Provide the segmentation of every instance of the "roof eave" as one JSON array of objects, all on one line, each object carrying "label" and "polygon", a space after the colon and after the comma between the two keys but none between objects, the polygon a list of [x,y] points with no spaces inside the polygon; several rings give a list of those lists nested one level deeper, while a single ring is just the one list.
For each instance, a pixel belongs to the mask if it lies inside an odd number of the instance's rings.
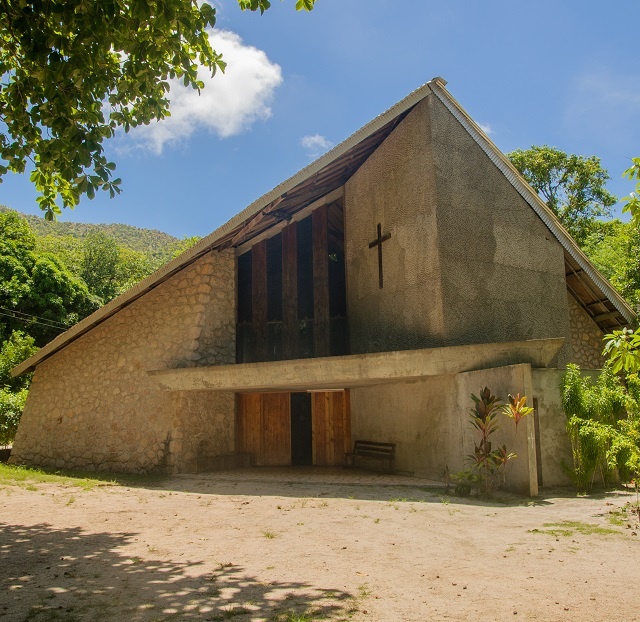
[{"label": "roof eave", "polygon": [[31,357],[12,369],[11,373],[14,377],[33,370],[38,364],[90,330],[97,325],[163,282],[177,272],[209,252],[221,238],[257,214],[265,207],[320,171],[325,167],[388,123],[414,106],[431,93],[431,85],[436,80],[440,84],[447,84],[441,77],[435,79],[419,87],[399,102],[358,130],[344,141],[252,203],[247,207],[182,254],[119,296],[48,343]]},{"label": "roof eave", "polygon": [[599,271],[594,266],[563,226],[553,212],[526,181],[510,161],[487,136],[446,89],[444,83],[436,78],[431,82],[432,90],[438,98],[461,124],[485,153],[547,226],[564,248],[602,291],[625,319],[631,324],[636,318],[635,312]]}]

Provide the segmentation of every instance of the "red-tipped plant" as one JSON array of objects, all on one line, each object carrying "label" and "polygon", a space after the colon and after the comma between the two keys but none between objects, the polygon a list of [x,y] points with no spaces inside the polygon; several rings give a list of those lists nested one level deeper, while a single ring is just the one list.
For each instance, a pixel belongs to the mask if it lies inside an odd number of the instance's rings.
[{"label": "red-tipped plant", "polygon": [[490,493],[503,483],[506,464],[512,459],[517,457],[515,453],[508,452],[505,444],[493,449],[490,437],[499,429],[498,414],[503,413],[515,421],[516,426],[523,417],[532,412],[532,408],[526,406],[526,396],[521,397],[519,393],[514,397],[509,394],[509,405],[503,405],[498,397],[492,395],[489,388],[485,387],[480,393],[479,397],[475,395],[471,396],[475,406],[470,410],[471,424],[479,433],[480,437],[478,442],[474,442],[474,453],[469,456],[472,471],[476,473],[484,492]]},{"label": "red-tipped plant", "polygon": [[517,432],[518,423],[527,415],[535,410],[531,407],[526,406],[526,395],[521,397],[519,393],[515,396],[509,395],[509,404],[503,405],[502,412],[515,422],[516,430]]}]

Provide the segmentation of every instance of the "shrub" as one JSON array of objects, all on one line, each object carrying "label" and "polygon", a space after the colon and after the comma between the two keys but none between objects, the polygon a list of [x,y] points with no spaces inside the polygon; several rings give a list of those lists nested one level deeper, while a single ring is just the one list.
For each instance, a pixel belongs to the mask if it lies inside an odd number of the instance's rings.
[{"label": "shrub", "polygon": [[603,484],[607,486],[613,483],[617,474],[623,482],[640,474],[640,382],[636,374],[629,374],[625,382],[615,374],[612,365],[607,363],[594,384],[589,377],[583,377],[579,366],[570,363],[561,384],[562,402],[567,420],[567,428],[572,448],[573,466],[564,465],[578,490],[587,491],[593,487],[596,474],[600,474]]},{"label": "shrub", "polygon": [[0,445],[5,446],[12,444],[15,436],[28,393],[28,389],[23,389],[17,392],[13,392],[7,389],[0,389]]}]

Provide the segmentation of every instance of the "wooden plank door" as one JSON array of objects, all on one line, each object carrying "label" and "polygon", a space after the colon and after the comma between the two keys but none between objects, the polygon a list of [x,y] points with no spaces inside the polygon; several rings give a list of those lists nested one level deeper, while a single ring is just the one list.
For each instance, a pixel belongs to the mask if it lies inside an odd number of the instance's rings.
[{"label": "wooden plank door", "polygon": [[350,451],[351,439],[350,413],[349,406],[349,394],[347,390],[338,392],[318,392],[312,394],[313,455],[313,464],[320,466],[339,466],[344,464],[345,452]]},{"label": "wooden plank door", "polygon": [[289,393],[278,393],[266,394],[254,393],[252,394],[238,394],[237,401],[237,425],[236,429],[237,439],[237,450],[242,453],[249,453],[252,457],[252,465],[259,466],[287,466],[291,464],[290,409],[290,402]]},{"label": "wooden plank door", "polygon": [[287,466],[291,464],[290,408],[290,393],[285,393],[262,394],[262,423],[263,427],[262,442],[262,457],[261,466]]},{"label": "wooden plank door", "polygon": [[237,394],[236,435],[236,443],[237,451],[241,453],[247,453],[251,455],[252,465],[254,465],[258,456],[262,455],[262,406],[261,395],[257,393],[249,394]]}]

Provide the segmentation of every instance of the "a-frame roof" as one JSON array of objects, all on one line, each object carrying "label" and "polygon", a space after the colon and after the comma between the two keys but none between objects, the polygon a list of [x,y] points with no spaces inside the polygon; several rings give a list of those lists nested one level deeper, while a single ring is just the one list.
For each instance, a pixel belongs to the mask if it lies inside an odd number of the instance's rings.
[{"label": "a-frame roof", "polygon": [[543,221],[564,248],[568,287],[580,304],[603,330],[626,325],[635,317],[633,310],[589,261],[552,212],[500,151],[450,94],[445,87],[447,81],[437,77],[414,91],[391,108],[364,126],[343,142],[257,200],[178,257],[54,339],[12,371],[13,376],[33,369],[38,364],[93,328],[210,251],[238,246],[343,185],[417,104],[431,94],[440,100]]}]

